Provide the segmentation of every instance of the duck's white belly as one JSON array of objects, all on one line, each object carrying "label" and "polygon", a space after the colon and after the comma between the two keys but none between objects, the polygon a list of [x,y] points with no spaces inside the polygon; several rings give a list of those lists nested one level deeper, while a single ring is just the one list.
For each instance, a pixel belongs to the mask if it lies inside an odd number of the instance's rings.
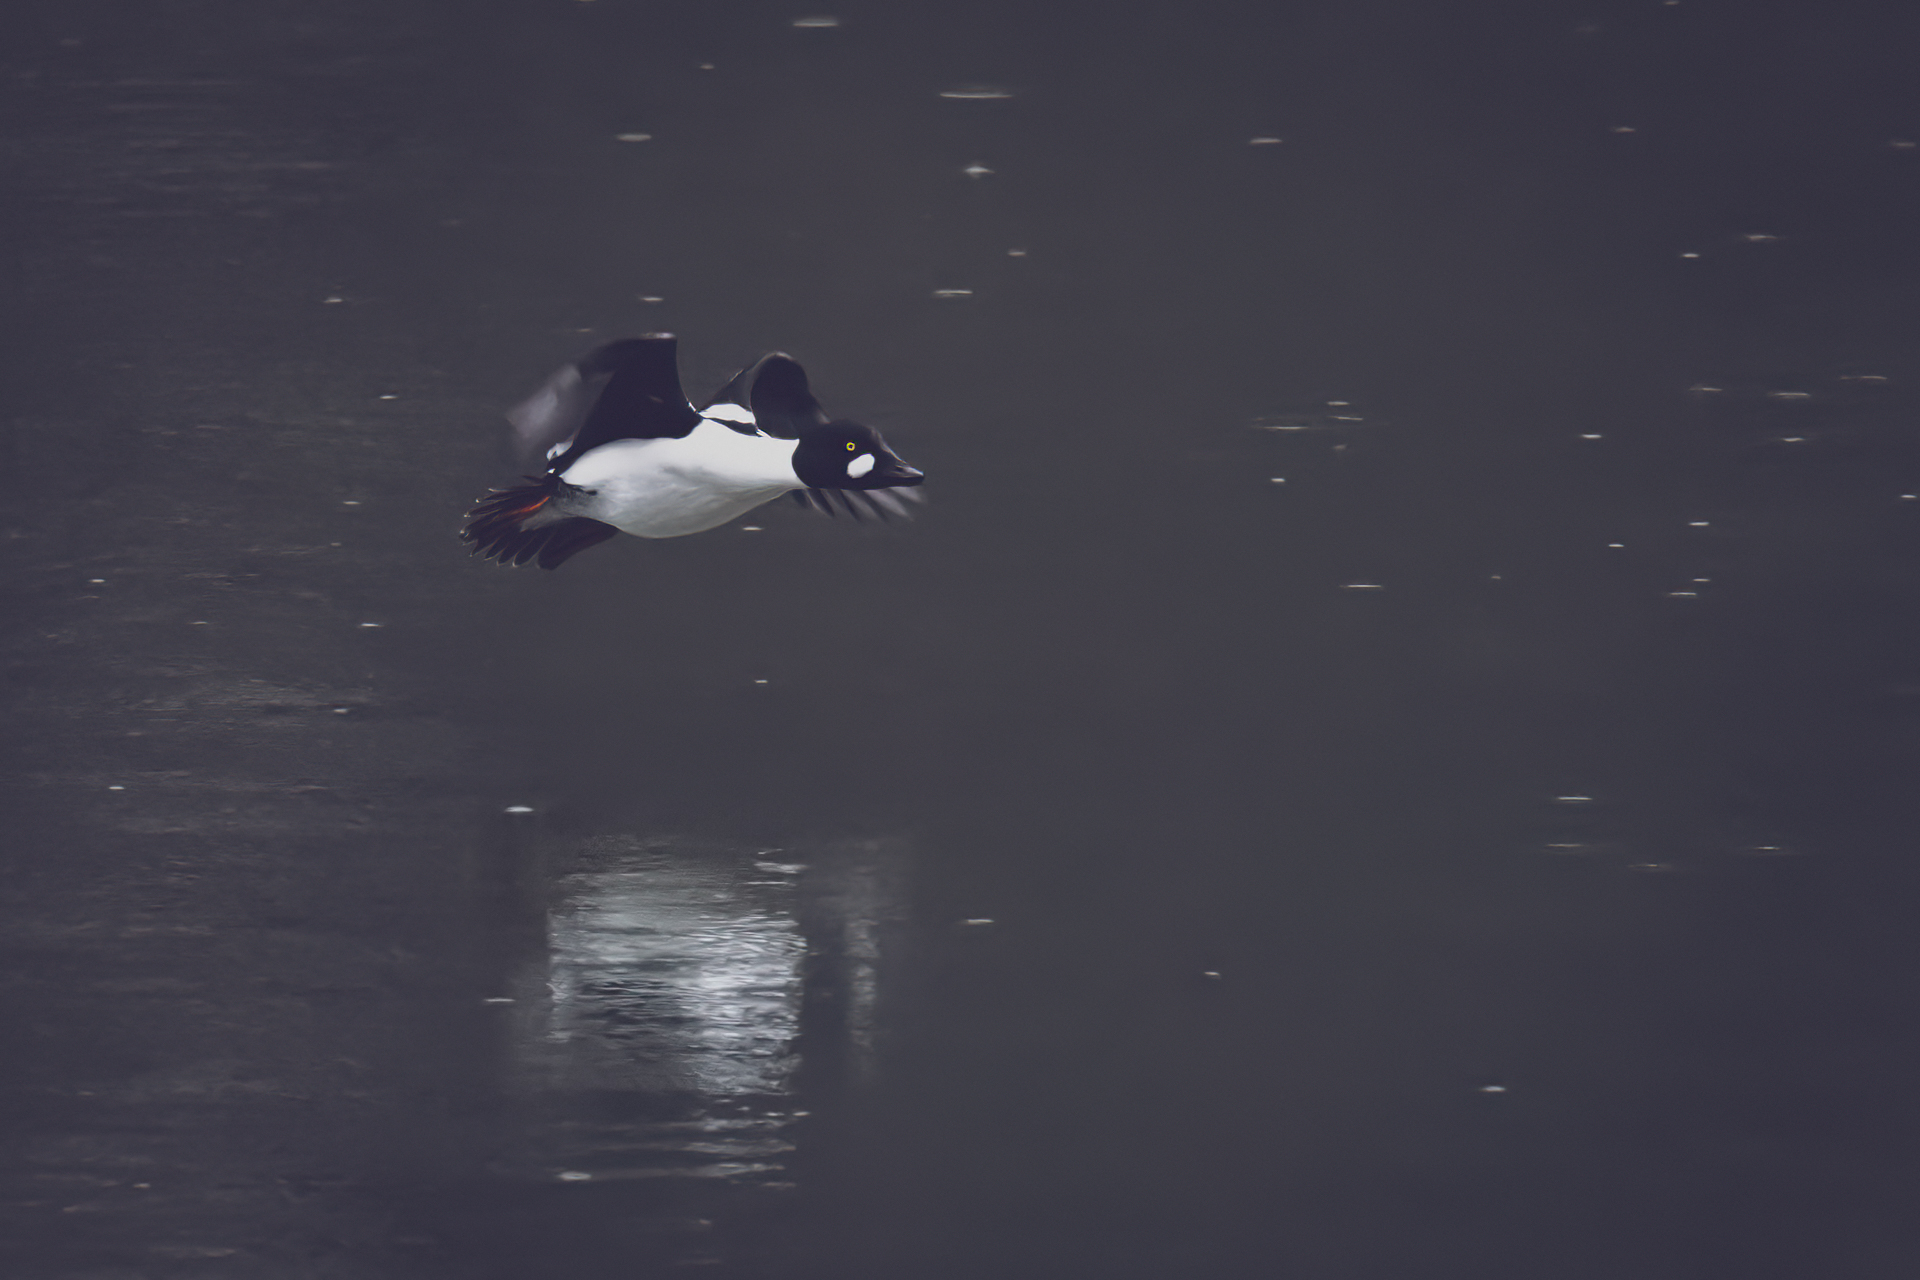
[{"label": "duck's white belly", "polygon": [[791,469],[793,442],[761,437],[749,437],[714,423],[703,423],[684,439],[614,441],[595,449],[570,467],[563,477],[567,483],[593,492],[568,507],[569,514],[589,516],[637,536],[651,538],[681,537],[717,527],[790,490],[802,487]]}]

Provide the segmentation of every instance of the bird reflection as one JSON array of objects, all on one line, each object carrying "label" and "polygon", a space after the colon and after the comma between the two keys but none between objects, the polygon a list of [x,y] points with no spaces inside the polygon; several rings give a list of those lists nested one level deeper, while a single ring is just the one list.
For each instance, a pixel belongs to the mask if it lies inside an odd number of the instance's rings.
[{"label": "bird reflection", "polygon": [[784,1093],[792,1066],[790,1047],[798,1032],[799,964],[806,948],[792,917],[763,887],[759,892],[699,865],[673,865],[661,859],[649,866],[571,876],[551,921],[549,1041],[577,1044],[562,1070],[575,1085],[625,1087],[643,1084],[719,1097]]},{"label": "bird reflection", "polygon": [[579,869],[559,879],[546,911],[547,953],[520,983],[518,1048],[523,1080],[539,1104],[524,1173],[565,1182],[668,1177],[718,1179],[784,1187],[787,1128],[803,1112],[796,1092],[801,1043],[808,1045],[816,1081],[825,1069],[854,1081],[870,1075],[880,966],[880,927],[889,881],[868,865],[878,850],[824,854],[815,866],[776,851],[718,850],[623,837],[598,840],[582,852]]},{"label": "bird reflection", "polygon": [[524,978],[519,1047],[523,1078],[541,1104],[524,1173],[568,1182],[667,1177],[717,1178],[777,1185],[783,1170],[802,1007],[802,966],[807,948],[794,912],[799,865],[772,869],[733,852],[680,848],[628,838],[596,840],[581,854],[581,868],[561,878],[547,908],[547,955]]}]

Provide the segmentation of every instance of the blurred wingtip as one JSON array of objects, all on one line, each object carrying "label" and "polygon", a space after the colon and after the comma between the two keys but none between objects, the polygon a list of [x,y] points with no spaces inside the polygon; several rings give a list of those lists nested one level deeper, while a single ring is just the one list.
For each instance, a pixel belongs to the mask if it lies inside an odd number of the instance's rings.
[{"label": "blurred wingtip", "polygon": [[865,521],[869,516],[885,521],[895,519],[911,521],[915,514],[910,504],[925,504],[925,498],[915,489],[886,488],[873,490],[803,489],[792,491],[790,496],[797,505],[835,517],[844,512],[857,521]]}]

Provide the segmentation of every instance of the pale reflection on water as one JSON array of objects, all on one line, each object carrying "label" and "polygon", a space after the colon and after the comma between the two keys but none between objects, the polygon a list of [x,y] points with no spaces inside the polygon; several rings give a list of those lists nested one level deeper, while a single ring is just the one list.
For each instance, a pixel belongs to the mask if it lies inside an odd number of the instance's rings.
[{"label": "pale reflection on water", "polygon": [[545,1043],[566,1048],[547,1063],[559,1087],[689,1091],[715,1098],[786,1092],[799,1017],[800,963],[806,949],[790,910],[792,872],[750,881],[742,873],[756,868],[676,858],[671,850],[638,850],[624,859],[610,843],[616,866],[566,876],[551,915]]},{"label": "pale reflection on water", "polygon": [[797,1093],[804,1044],[815,1050],[814,1078],[826,1071],[849,1082],[869,1077],[873,1068],[873,1022],[879,997],[882,931],[893,877],[880,846],[832,849],[802,859],[780,850],[721,848],[685,841],[609,835],[590,841],[553,882],[546,910],[546,951],[516,983],[516,1055],[520,1084],[535,1108],[515,1174],[570,1183],[667,1177],[728,1180],[777,1190],[789,1186],[790,1125],[807,1114]]}]

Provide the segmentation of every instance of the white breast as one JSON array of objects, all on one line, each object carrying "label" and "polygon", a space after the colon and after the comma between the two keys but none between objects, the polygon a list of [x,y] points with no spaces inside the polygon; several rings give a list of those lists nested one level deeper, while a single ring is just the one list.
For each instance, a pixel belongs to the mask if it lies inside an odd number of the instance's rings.
[{"label": "white breast", "polygon": [[717,423],[704,421],[684,439],[618,440],[589,451],[562,475],[566,483],[594,492],[582,503],[571,506],[572,512],[605,522],[636,536],[655,538],[683,536],[714,528],[788,491],[803,487],[791,467],[794,442],[761,436],[747,436]]}]

